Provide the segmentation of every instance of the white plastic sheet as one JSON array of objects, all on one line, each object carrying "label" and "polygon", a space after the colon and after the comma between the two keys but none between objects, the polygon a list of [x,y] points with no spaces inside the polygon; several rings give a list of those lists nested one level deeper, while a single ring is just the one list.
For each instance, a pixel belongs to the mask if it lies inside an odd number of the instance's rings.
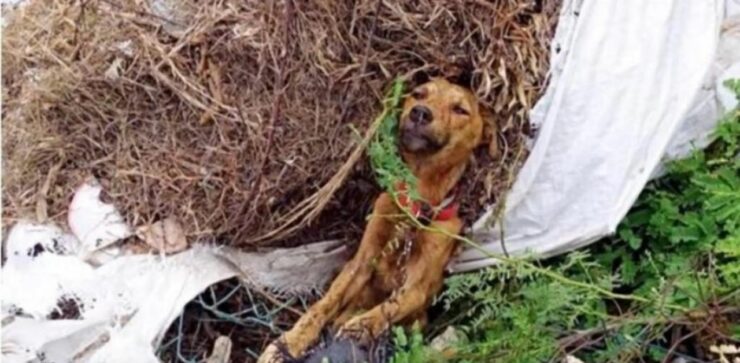
[{"label": "white plastic sheet", "polygon": [[[185,304],[210,285],[232,277],[240,277],[249,284],[284,295],[309,294],[324,286],[345,259],[345,248],[335,240],[297,248],[248,253],[232,249],[197,244],[186,251],[170,256],[127,254],[113,244],[130,234],[131,228],[125,224],[116,209],[98,200],[100,186],[93,179],[78,188],[69,211],[71,235],[54,225],[20,222],[12,228],[5,242],[6,260],[2,268],[3,287],[2,314],[2,361],[8,362],[159,362],[154,353],[168,327],[181,312]],[[49,317],[64,300],[73,301],[79,310],[79,319],[54,320]]]},{"label": "white plastic sheet", "polygon": [[[721,24],[725,16],[725,2],[721,0],[571,0],[564,3],[555,39],[552,44],[551,83],[531,114],[531,120],[538,130],[532,150],[507,198],[503,222],[504,241],[499,224],[491,226],[491,210],[473,225],[473,238],[493,255],[531,253],[545,257],[573,250],[614,232],[617,226],[666,155],[672,157],[683,155],[693,147],[704,144],[719,115],[717,100],[717,77],[738,58],[728,49],[722,64],[716,63]],[[457,272],[493,265],[497,260],[478,250],[470,249],[460,256],[453,267]]]}]

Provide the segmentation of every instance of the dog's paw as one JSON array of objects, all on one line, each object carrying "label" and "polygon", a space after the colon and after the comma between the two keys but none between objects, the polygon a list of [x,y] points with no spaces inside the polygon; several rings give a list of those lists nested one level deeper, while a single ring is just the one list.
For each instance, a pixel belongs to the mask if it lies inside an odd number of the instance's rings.
[{"label": "dog's paw", "polygon": [[336,334],[338,339],[346,339],[365,344],[369,344],[376,335],[370,320],[361,316],[350,319],[350,320],[342,326]]},{"label": "dog's paw", "polygon": [[256,363],[284,363],[283,354],[276,344],[272,343],[262,353]]}]

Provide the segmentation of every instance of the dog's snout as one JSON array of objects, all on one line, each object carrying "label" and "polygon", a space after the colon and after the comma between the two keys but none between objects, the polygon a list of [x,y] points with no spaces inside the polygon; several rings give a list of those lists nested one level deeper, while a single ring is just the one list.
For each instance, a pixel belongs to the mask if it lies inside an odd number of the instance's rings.
[{"label": "dog's snout", "polygon": [[424,106],[420,106],[416,105],[411,109],[409,117],[412,122],[422,125],[427,124],[431,122],[433,118],[432,111],[428,108]]}]

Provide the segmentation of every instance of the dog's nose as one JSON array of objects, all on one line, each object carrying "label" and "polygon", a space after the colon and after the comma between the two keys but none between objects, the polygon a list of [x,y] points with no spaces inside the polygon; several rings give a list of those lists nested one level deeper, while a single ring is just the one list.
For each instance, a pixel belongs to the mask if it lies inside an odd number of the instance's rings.
[{"label": "dog's nose", "polygon": [[432,113],[430,109],[424,106],[415,106],[411,109],[409,117],[411,121],[417,124],[422,125],[428,124],[432,121],[433,117]]}]

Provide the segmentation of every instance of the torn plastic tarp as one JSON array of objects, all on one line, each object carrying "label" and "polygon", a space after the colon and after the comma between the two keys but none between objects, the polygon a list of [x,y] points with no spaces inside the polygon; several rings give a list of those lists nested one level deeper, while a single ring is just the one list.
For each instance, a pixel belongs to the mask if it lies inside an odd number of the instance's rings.
[{"label": "torn plastic tarp", "polygon": [[[725,12],[725,0],[674,1],[670,0],[566,0],[563,5],[557,30],[552,45],[550,84],[530,115],[537,134],[531,152],[506,199],[503,221],[492,226],[493,211],[489,210],[472,227],[472,236],[488,253],[471,248],[462,253],[453,266],[457,272],[493,265],[497,261],[492,256],[504,254],[550,256],[576,249],[613,233],[648,181],[666,158],[684,155],[694,146],[704,146],[721,113],[717,93],[722,91],[721,81],[731,76],[738,59],[737,17],[729,17],[721,30]],[[736,11],[734,0],[729,0],[726,9]]]},{"label": "torn plastic tarp", "polygon": [[[113,244],[131,233],[116,210],[98,199],[101,189],[97,182],[90,180],[78,189],[69,211],[69,222],[73,235],[54,225],[20,222],[13,226],[5,242],[6,260],[2,268],[3,288],[2,311],[2,358],[4,362],[159,362],[154,353],[167,329],[187,303],[210,285],[232,277],[241,277],[246,283],[284,295],[309,294],[324,286],[346,257],[343,246],[335,240],[296,248],[248,253],[229,248],[197,245],[188,250],[171,256],[127,254]],[[79,311],[79,316],[56,319],[49,318],[65,301],[71,301]]]}]

